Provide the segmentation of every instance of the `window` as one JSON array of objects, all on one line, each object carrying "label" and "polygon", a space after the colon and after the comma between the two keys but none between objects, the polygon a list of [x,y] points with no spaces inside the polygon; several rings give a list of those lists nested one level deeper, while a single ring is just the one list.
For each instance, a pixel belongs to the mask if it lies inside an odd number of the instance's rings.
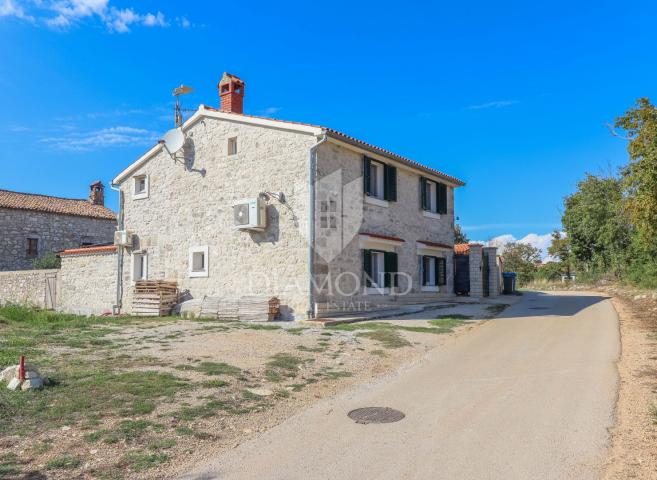
[{"label": "window", "polygon": [[191,247],[189,251],[189,277],[208,277],[208,246],[202,246],[200,247]]},{"label": "window", "polygon": [[138,199],[147,198],[149,194],[149,179],[147,175],[140,175],[134,177],[134,187],[133,198]]},{"label": "window", "polygon": [[233,155],[237,154],[237,137],[233,137],[228,139],[228,145],[227,152],[228,150],[228,155]]},{"label": "window", "polygon": [[446,285],[446,259],[441,257],[427,256],[420,256],[420,275],[422,287],[434,287]]},{"label": "window", "polygon": [[26,241],[26,257],[29,258],[34,258],[38,257],[38,239],[36,238],[27,238]]},{"label": "window", "polygon": [[364,266],[365,286],[376,290],[380,293],[387,293],[386,289],[392,286],[398,286],[398,281],[397,277],[398,265],[397,254],[393,252],[387,252],[375,250],[363,250]]},{"label": "window", "polygon": [[148,271],[147,254],[144,252],[135,252],[132,256],[132,280],[135,282],[141,280],[146,280],[148,277]]},{"label": "window", "polygon": [[378,161],[365,157],[364,160],[364,194],[368,197],[380,200],[391,201],[396,201],[396,168]]},{"label": "window", "polygon": [[420,176],[420,207],[426,212],[436,214],[447,214],[447,197],[448,187],[444,184],[435,182]]}]

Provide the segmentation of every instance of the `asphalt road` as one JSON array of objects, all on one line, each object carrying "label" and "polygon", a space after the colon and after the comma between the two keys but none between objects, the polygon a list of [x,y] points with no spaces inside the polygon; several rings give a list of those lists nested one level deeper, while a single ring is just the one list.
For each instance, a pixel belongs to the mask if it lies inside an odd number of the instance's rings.
[{"label": "asphalt road", "polygon": [[[285,480],[338,479],[342,480],[403,479],[578,479],[599,479],[606,452],[617,391],[616,361],[620,352],[617,316],[610,301],[590,293],[555,293],[551,294],[529,294],[501,315],[429,353],[422,361],[393,375],[320,403],[257,438],[201,466],[183,479],[231,479]],[[403,411],[407,417],[397,423],[358,425],[346,416],[350,410],[367,406],[388,406]]]}]

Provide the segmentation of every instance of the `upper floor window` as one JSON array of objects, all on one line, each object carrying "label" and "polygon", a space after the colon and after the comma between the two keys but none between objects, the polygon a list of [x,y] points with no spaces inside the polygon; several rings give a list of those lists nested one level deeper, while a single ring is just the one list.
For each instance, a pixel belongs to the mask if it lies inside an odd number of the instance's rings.
[{"label": "upper floor window", "polygon": [[237,137],[233,137],[228,139],[228,155],[233,155],[237,154]]},{"label": "upper floor window", "polygon": [[428,212],[436,214],[447,214],[447,191],[448,187],[444,184],[435,182],[420,176],[420,194],[421,208]]},{"label": "upper floor window", "polygon": [[149,179],[147,175],[140,175],[133,177],[134,184],[133,193],[133,198],[136,199],[147,198],[149,194]]},{"label": "upper floor window", "polygon": [[365,195],[379,200],[396,201],[397,182],[396,167],[365,157],[364,158],[364,191]]},{"label": "upper floor window", "polygon": [[26,254],[27,258],[36,258],[38,255],[38,239],[36,238],[27,238],[26,241]]}]

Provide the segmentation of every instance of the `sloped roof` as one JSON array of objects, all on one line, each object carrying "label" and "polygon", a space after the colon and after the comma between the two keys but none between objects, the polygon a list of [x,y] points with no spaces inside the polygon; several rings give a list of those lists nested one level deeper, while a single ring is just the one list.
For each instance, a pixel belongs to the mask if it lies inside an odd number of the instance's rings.
[{"label": "sloped roof", "polygon": [[[183,125],[183,130],[200,118],[204,116],[274,127],[287,128],[317,135],[324,134],[329,137],[361,149],[381,155],[418,170],[442,179],[457,186],[462,186],[466,184],[461,180],[408,158],[371,144],[331,128],[305,123],[252,115],[223,112],[217,108],[201,105],[197,111]],[[116,185],[120,183],[137,168],[145,163],[164,147],[161,141],[120,173],[113,179],[112,184]]]},{"label": "sloped roof", "polygon": [[[465,185],[465,182],[435,169],[424,165],[411,159],[402,156],[390,151],[361,140],[331,128],[323,126],[299,122],[278,119],[267,117],[233,113],[228,113],[231,115],[238,115],[243,117],[247,117],[284,123],[295,125],[301,125],[321,129],[329,135],[333,137],[375,152],[394,159],[406,164],[412,167],[427,171],[427,172],[440,177],[461,186]],[[204,105],[203,108],[207,110],[219,112],[221,110]]]},{"label": "sloped roof", "polygon": [[6,208],[20,210],[27,210],[48,213],[78,216],[85,217],[112,220],[116,220],[116,214],[111,210],[101,205],[94,204],[85,199],[74,199],[57,197],[45,195],[24,193],[0,189],[0,208]]}]

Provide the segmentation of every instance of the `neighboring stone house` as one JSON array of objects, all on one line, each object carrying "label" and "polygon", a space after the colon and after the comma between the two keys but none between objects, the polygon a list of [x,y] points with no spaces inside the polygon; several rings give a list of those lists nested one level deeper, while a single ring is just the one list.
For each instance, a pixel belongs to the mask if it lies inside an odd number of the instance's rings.
[{"label": "neighboring stone house", "polygon": [[65,249],[97,244],[112,243],[116,225],[116,214],[104,206],[104,188],[102,182],[94,182],[90,187],[89,200],[73,199],[0,190],[0,271],[32,269],[32,262],[50,252],[58,252]]},{"label": "neighboring stone house", "polygon": [[[123,309],[130,312],[132,285],[138,279],[172,279],[192,297],[258,294],[276,295],[286,307],[288,316],[301,319],[325,310],[363,309],[368,305],[392,302],[426,302],[453,295],[454,189],[465,184],[459,179],[326,127],[271,119],[243,114],[244,82],[226,73],[219,84],[220,110],[202,105],[181,127],[186,140],[183,149],[170,153],[162,141],[123,171],[111,182],[121,188],[123,224],[118,227],[133,235],[129,245],[118,249],[123,273]],[[258,211],[265,211],[266,221],[259,224]],[[248,230],[242,225],[247,219],[255,222]]]}]

